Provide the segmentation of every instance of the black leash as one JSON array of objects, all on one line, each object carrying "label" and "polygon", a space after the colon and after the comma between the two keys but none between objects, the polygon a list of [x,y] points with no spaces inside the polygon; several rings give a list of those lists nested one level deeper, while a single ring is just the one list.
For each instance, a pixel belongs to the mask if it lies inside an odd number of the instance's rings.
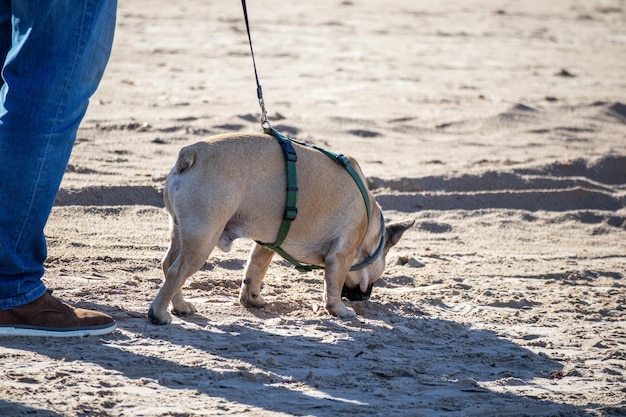
[{"label": "black leash", "polygon": [[267,119],[267,113],[265,107],[261,84],[260,86],[258,75],[252,43],[251,39],[246,2],[245,0],[242,0],[242,4],[244,17],[247,31],[253,64],[255,77],[257,88],[257,95],[260,107],[261,107],[261,115],[260,120],[261,124],[264,129],[271,127]]},{"label": "black leash", "polygon": [[[350,160],[343,155],[334,153],[318,147],[285,136],[272,127],[268,120],[261,87],[259,80],[251,38],[246,4],[246,0],[242,0],[242,5],[252,59],[257,90],[257,95],[261,109],[261,123],[264,133],[274,136],[279,142],[282,148],[286,164],[287,188],[285,208],[282,221],[276,241],[270,244],[258,241],[255,243],[273,250],[294,266],[301,272],[307,272],[317,269],[323,269],[323,266],[302,264],[283,250],[281,246],[289,231],[291,224],[297,215],[296,203],[298,190],[296,168],[297,156],[292,142],[318,150],[344,167],[352,177],[361,192],[366,207],[367,217],[367,229],[369,229],[370,223],[371,208],[367,189],[357,172],[352,166]],[[351,271],[359,270],[371,264],[383,251],[385,240],[385,223],[381,210],[381,238],[375,251],[364,260],[352,266]]]}]

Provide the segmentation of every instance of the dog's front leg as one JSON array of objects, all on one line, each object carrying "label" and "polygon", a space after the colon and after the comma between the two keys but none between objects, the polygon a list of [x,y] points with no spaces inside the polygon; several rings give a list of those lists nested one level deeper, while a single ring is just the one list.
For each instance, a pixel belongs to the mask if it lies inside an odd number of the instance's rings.
[{"label": "dog's front leg", "polygon": [[351,308],[346,306],[341,299],[342,290],[348,273],[350,268],[350,260],[340,254],[333,254],[327,256],[325,260],[325,280],[324,299],[326,310],[330,313],[342,319],[348,319],[356,317],[356,312]]},{"label": "dog's front leg", "polygon": [[247,307],[263,307],[266,303],[264,299],[260,294],[262,282],[275,252],[271,250],[255,243],[250,253],[248,261],[244,272],[244,276],[240,292],[240,300],[241,304]]}]

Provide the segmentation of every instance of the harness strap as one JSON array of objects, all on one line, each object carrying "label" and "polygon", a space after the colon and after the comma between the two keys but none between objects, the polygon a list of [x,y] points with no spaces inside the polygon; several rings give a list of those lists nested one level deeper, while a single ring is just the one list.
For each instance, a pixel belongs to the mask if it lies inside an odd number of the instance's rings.
[{"label": "harness strap", "polygon": [[300,141],[290,137],[285,136],[271,126],[264,126],[264,132],[273,136],[278,139],[281,144],[284,142],[292,142],[318,150],[345,168],[354,180],[360,191],[366,207],[367,217],[367,226],[369,227],[371,216],[371,206],[367,189],[358,173],[351,163],[348,157],[342,154],[338,154],[315,145]]},{"label": "harness strap", "polygon": [[271,130],[276,133],[271,133],[278,141],[280,145],[285,159],[287,182],[285,206],[283,217],[276,240],[271,244],[258,241],[255,242],[260,245],[268,248],[276,252],[287,261],[296,267],[299,272],[308,272],[318,269],[324,268],[316,265],[304,265],[291,256],[280,247],[288,233],[292,222],[297,217],[297,194],[298,190],[297,183],[297,174],[296,169],[297,155],[291,141],[273,128],[269,127],[266,130]]},{"label": "harness strap", "polygon": [[[292,138],[288,138],[266,123],[263,127],[265,133],[274,136],[278,141],[285,157],[287,178],[287,188],[285,210],[277,238],[274,243],[270,244],[258,241],[255,242],[274,251],[294,266],[299,272],[307,272],[324,268],[323,266],[302,264],[283,250],[280,246],[286,237],[293,221],[297,215],[297,181],[296,166],[297,156],[292,142],[318,150],[345,168],[354,180],[360,191],[365,203],[367,216],[367,228],[369,228],[371,213],[371,206],[367,189],[358,173],[349,160],[345,155],[335,153],[314,145],[305,143]],[[353,266],[351,271],[361,269],[370,264],[381,253],[384,242],[384,230],[381,234],[381,239],[375,252],[365,260]],[[384,229],[384,219],[381,212],[381,222]]]},{"label": "harness strap", "polygon": [[384,219],[382,211],[380,216],[381,224],[381,235],[378,246],[375,250],[369,257],[362,261],[357,264],[353,265],[350,269],[350,271],[354,271],[362,269],[367,266],[373,263],[373,262],[382,252],[384,247],[385,237],[385,226]]},{"label": "harness strap", "polygon": [[287,178],[287,182],[285,206],[285,210],[283,214],[283,218],[276,241],[271,245],[274,247],[279,247],[282,243],[287,235],[292,221],[297,217],[297,191],[298,193],[296,167],[297,155],[291,142],[284,139],[279,139],[280,144],[285,158]]}]

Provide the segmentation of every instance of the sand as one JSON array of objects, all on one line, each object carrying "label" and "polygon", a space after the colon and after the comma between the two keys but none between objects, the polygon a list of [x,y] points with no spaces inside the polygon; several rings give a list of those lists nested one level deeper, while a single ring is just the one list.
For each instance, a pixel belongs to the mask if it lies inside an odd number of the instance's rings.
[{"label": "sand", "polygon": [[0,338],[0,416],[199,416],[203,415],[306,416],[614,416],[626,414],[626,2],[619,0],[501,2],[478,0],[452,2],[348,0],[322,0],[315,2],[252,2],[248,5],[259,72],[272,124],[285,133],[358,158],[388,221],[415,219],[416,224],[389,254],[387,268],[368,302],[348,302],[359,314],[358,319],[342,322],[323,310],[321,273],[301,274],[276,258],[262,290],[269,303],[265,308],[248,310],[237,303],[240,280],[250,241],[239,241],[231,253],[215,252],[203,268],[186,282],[185,293],[199,313],[163,326],[150,325],[145,314],[163,279],[159,264],[168,246],[168,221],[161,196],[164,180],[181,147],[216,133],[260,130],[252,66],[239,2],[131,0],[120,3],[113,58],[80,130],[74,152],[46,230],[49,244],[46,283],[58,296],[78,306],[99,309],[115,317],[119,329],[109,336],[72,339]]}]

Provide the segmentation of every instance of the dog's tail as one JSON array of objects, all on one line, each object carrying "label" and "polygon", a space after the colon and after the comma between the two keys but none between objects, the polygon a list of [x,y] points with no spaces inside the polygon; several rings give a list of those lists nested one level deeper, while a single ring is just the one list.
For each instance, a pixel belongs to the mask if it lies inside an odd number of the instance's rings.
[{"label": "dog's tail", "polygon": [[194,150],[188,147],[184,147],[179,153],[174,170],[175,174],[179,174],[188,169],[194,164],[196,157]]}]

